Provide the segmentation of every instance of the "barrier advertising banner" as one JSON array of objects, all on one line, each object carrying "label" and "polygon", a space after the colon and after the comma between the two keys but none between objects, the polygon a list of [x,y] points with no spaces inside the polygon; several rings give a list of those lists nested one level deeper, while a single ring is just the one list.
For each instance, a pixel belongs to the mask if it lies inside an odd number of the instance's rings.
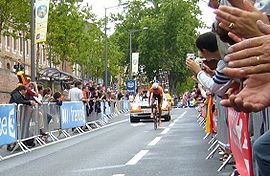
[{"label": "barrier advertising banner", "polygon": [[48,18],[49,10],[49,5],[50,1],[48,0],[36,0],[35,18],[35,43],[45,42],[46,41],[47,31]]},{"label": "barrier advertising banner", "polygon": [[85,108],[83,102],[63,102],[63,103],[60,107],[60,112],[61,120],[60,125],[62,129],[71,128],[82,126],[84,126],[86,122],[85,116]]},{"label": "barrier advertising banner", "polygon": [[16,119],[16,105],[1,105],[0,108],[0,146],[2,145],[9,144],[15,142],[16,142],[17,138]]},{"label": "barrier advertising banner", "polygon": [[241,112],[237,112],[232,108],[227,108],[228,125],[229,131],[229,137],[231,150],[233,154],[236,163],[236,167],[240,175],[249,176],[253,176],[252,155],[251,145],[250,138],[248,130],[248,121],[249,115],[245,113]]}]

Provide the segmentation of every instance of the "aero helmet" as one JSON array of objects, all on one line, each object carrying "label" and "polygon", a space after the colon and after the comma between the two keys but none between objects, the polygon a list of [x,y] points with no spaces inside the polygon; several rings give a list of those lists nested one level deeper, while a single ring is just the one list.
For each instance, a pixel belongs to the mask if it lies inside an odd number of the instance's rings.
[{"label": "aero helmet", "polygon": [[153,83],[152,85],[152,89],[156,90],[158,87],[158,83]]}]

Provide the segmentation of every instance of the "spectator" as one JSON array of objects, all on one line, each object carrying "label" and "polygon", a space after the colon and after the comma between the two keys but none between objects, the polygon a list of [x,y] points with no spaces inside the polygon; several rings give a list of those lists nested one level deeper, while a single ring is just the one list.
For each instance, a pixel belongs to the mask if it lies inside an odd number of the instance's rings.
[{"label": "spectator", "polygon": [[68,96],[70,101],[82,101],[83,99],[83,93],[81,89],[82,87],[82,83],[80,82],[75,82],[75,87],[70,89],[69,92],[69,96]]},{"label": "spectator", "polygon": [[27,93],[27,87],[25,85],[21,85],[11,92],[11,98],[9,102],[10,103],[22,104],[29,105],[34,105],[37,103],[33,100],[26,99],[26,97],[25,97]]},{"label": "spectator", "polygon": [[[199,50],[200,54],[207,60],[215,59],[219,60],[218,65],[213,77],[212,77],[208,74],[196,63],[192,59],[188,58],[187,59],[186,63],[187,67],[193,71],[197,76],[197,78],[201,84],[212,92],[217,94],[221,96],[223,96],[227,90],[230,86],[232,81],[229,77],[224,75],[223,73],[223,69],[224,69],[226,65],[224,61],[225,60],[220,60],[221,58],[220,51],[219,53],[216,36],[215,34],[211,32],[207,32],[199,36],[196,41],[196,45]],[[207,68],[204,64],[204,69]]]},{"label": "spectator", "polygon": [[50,88],[47,88],[43,90],[43,102],[49,102],[51,100],[52,96],[51,92],[52,92]]},{"label": "spectator", "polygon": [[[16,89],[11,92],[11,98],[9,102],[10,103],[22,104],[27,105],[36,105],[36,102],[33,100],[29,100],[25,98],[25,96],[27,92],[27,87],[24,85],[20,85],[20,86],[16,88]],[[12,143],[12,144],[7,145],[7,149],[8,151],[12,151],[16,145],[16,143]],[[26,143],[29,141],[25,141]],[[34,144],[33,141],[32,144]]]},{"label": "spectator", "polygon": [[52,102],[55,102],[57,105],[61,106],[63,101],[64,97],[60,92],[55,92],[53,96]]}]

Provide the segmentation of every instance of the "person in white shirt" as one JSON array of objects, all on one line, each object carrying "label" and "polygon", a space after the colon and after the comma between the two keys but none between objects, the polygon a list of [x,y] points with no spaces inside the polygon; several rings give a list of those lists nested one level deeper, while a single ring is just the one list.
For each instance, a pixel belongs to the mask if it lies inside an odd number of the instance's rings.
[{"label": "person in white shirt", "polygon": [[78,81],[79,82],[75,82],[75,87],[70,89],[69,92],[69,96],[68,96],[70,101],[82,101],[83,97],[82,87],[82,83]]}]

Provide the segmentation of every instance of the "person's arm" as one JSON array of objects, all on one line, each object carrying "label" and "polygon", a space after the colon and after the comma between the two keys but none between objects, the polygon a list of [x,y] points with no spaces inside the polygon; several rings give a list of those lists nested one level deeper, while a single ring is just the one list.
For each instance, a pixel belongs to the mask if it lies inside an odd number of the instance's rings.
[{"label": "person's arm", "polygon": [[199,81],[202,85],[213,93],[217,94],[221,96],[223,96],[228,88],[230,87],[231,81],[230,79],[223,82],[219,82],[213,78],[211,77],[203,71],[200,71],[197,76],[197,77]]},{"label": "person's arm", "polygon": [[202,85],[213,93],[220,95],[218,96],[223,96],[228,88],[229,88],[232,80],[227,76],[223,74],[223,70],[225,66],[226,68],[226,63],[222,60],[221,59],[218,63],[217,68],[213,77],[212,77],[204,72],[205,71],[201,71],[197,74],[197,78]]},{"label": "person's arm", "polygon": [[151,104],[151,100],[153,96],[153,93],[150,91],[149,91],[148,104],[151,105],[150,102]]},{"label": "person's arm", "polygon": [[207,96],[206,92],[203,88],[201,84],[198,84],[198,87],[203,98],[207,98]]},{"label": "person's arm", "polygon": [[33,104],[34,106],[35,102],[31,100],[27,100],[18,92],[15,93],[10,96],[12,96],[15,103],[18,104],[32,105]]},{"label": "person's arm", "polygon": [[35,82],[32,83],[34,87],[34,91],[36,95],[35,96],[37,97],[39,92],[38,91],[37,83]]}]

